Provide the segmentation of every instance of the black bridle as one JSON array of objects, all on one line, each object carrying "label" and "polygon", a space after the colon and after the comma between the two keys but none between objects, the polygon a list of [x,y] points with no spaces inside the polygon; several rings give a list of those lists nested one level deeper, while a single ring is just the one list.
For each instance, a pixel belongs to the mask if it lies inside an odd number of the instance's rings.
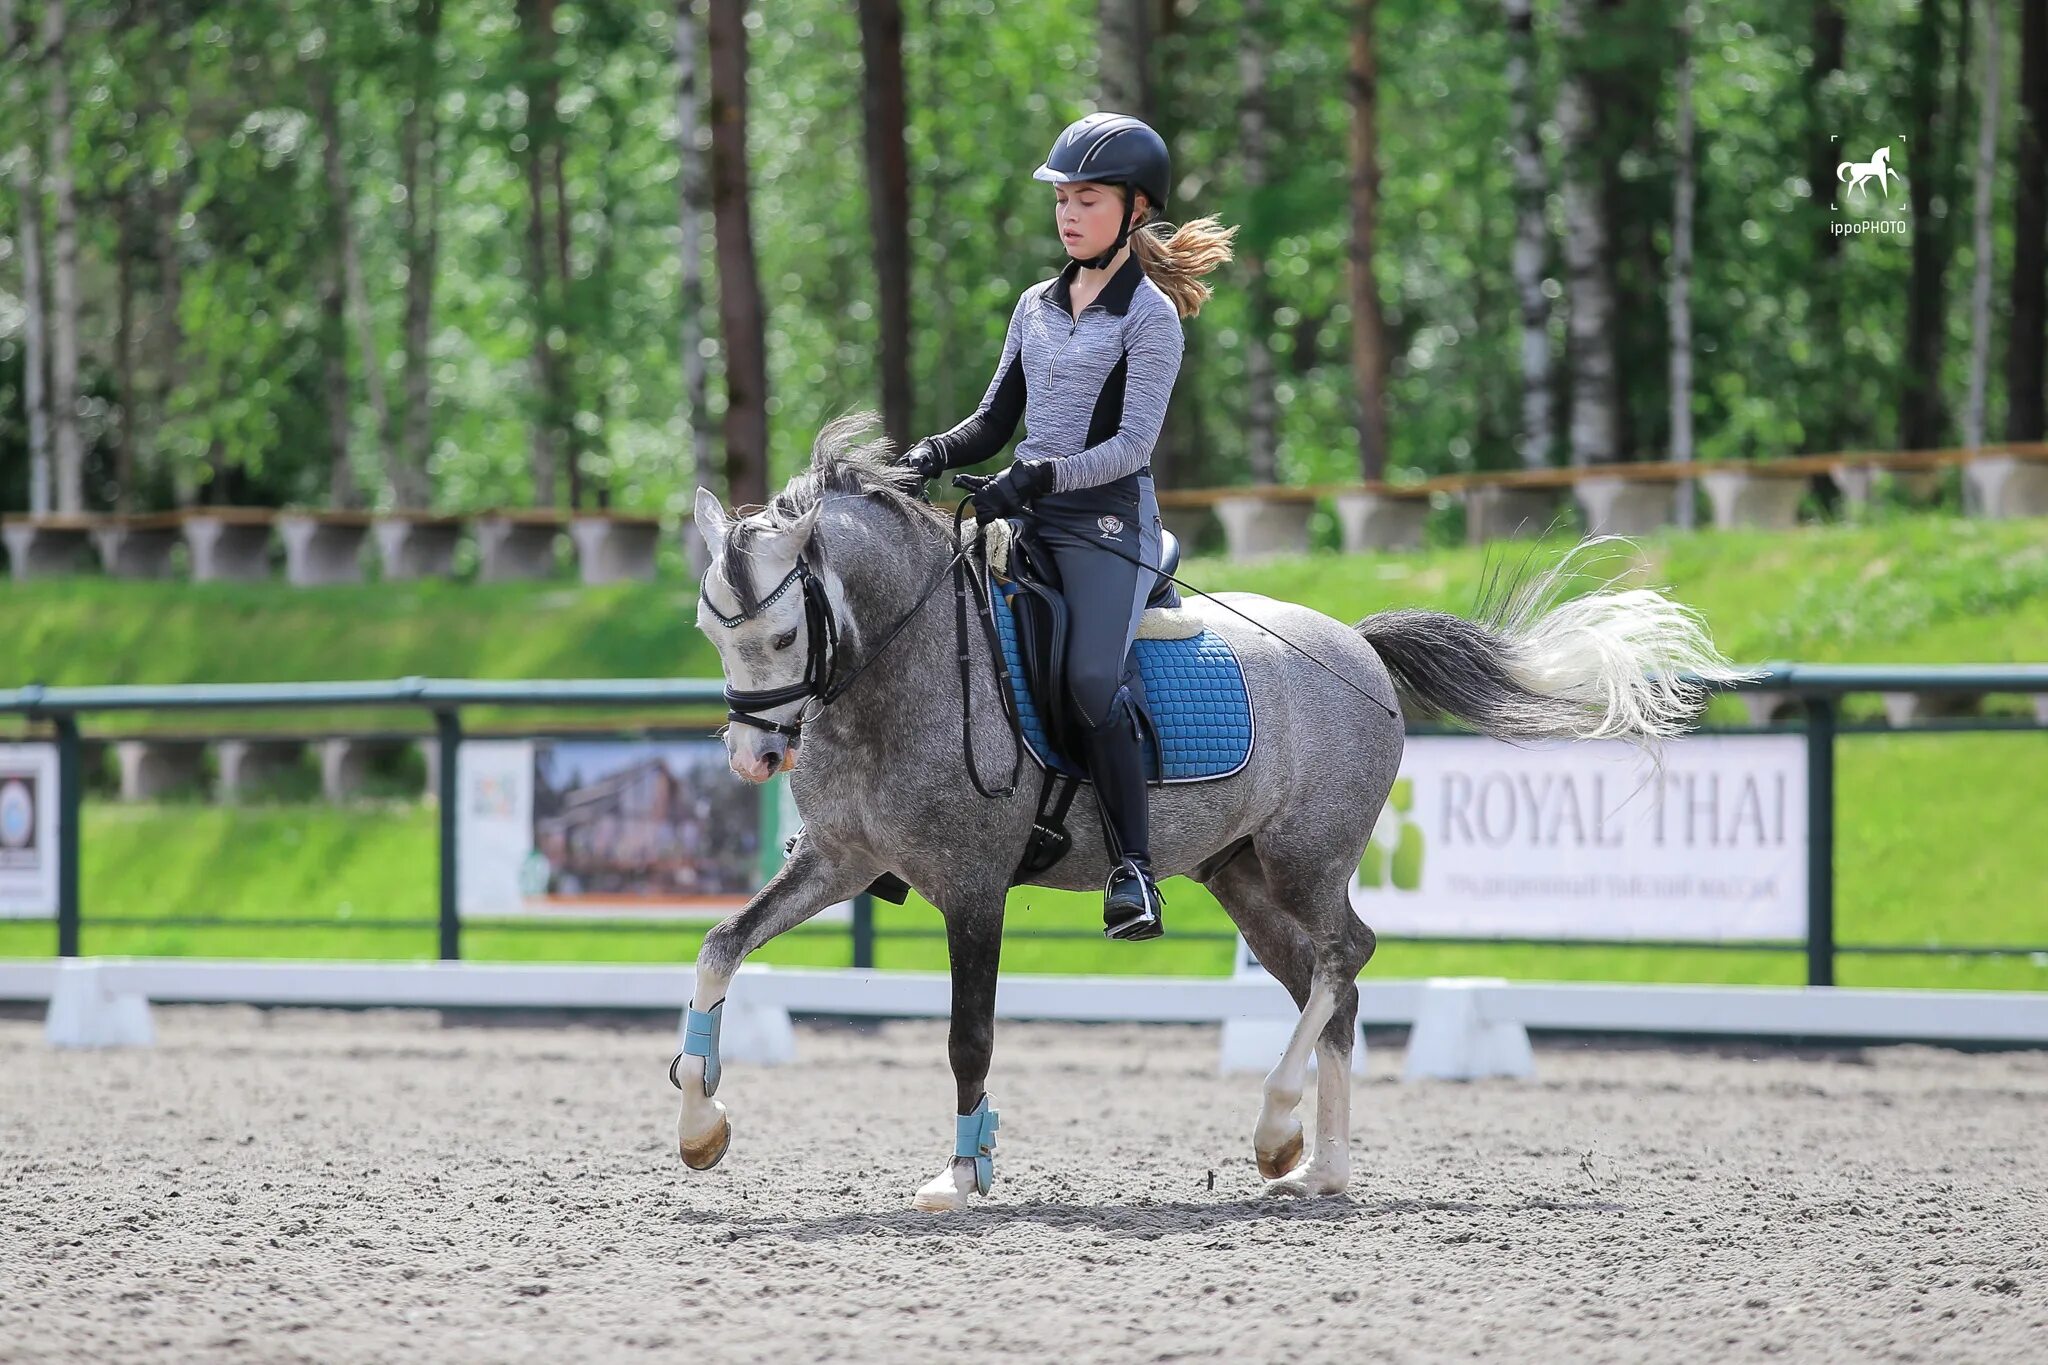
[{"label": "black bridle", "polygon": [[833,682],[838,666],[838,626],[823,585],[799,551],[794,567],[756,607],[730,616],[720,611],[699,588],[705,608],[726,628],[734,628],[755,617],[777,602],[793,583],[800,584],[805,611],[808,650],[802,680],[779,688],[751,690],[735,689],[728,685],[724,690],[729,721],[789,736],[792,744],[799,743],[804,716],[791,723],[772,721],[752,712],[816,698],[821,708],[842,693],[859,670],[840,683]]},{"label": "black bridle", "polygon": [[[804,677],[798,682],[773,689],[724,689],[729,721],[788,736],[792,745],[800,742],[802,727],[845,691],[884,652],[949,575],[957,575],[957,654],[962,680],[962,733],[970,777],[983,797],[1005,796],[1014,789],[1022,758],[1021,732],[1006,688],[1000,688],[1015,747],[1009,785],[991,791],[982,783],[975,763],[971,738],[969,668],[965,615],[966,596],[972,589],[998,674],[1008,675],[996,638],[989,604],[982,602],[977,577],[961,568],[979,546],[986,555],[986,536],[965,539],[962,522],[968,505],[964,500],[955,510],[953,533],[956,550],[911,607],[861,664],[839,677],[839,628],[822,580],[813,573],[801,550],[791,571],[753,608],[732,616],[720,611],[699,588],[702,603],[724,627],[733,628],[760,615],[795,584],[800,585],[805,608],[807,647]],[[799,701],[815,701],[816,707],[790,722],[773,721],[754,713]]]}]

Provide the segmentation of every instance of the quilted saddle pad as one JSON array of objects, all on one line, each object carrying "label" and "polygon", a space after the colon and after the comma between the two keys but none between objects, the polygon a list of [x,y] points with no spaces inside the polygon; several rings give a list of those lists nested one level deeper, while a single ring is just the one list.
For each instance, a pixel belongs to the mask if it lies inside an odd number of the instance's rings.
[{"label": "quilted saddle pad", "polygon": [[[1134,646],[1150,712],[1160,734],[1159,745],[1141,727],[1144,769],[1148,781],[1185,782],[1222,778],[1239,771],[1249,759],[1255,735],[1252,710],[1240,663],[1225,639],[1205,628],[1200,633],[1181,639],[1138,638]],[[1009,597],[1017,587],[1002,580],[992,597],[995,623],[1027,745],[1038,764],[1085,779],[1085,763],[1050,751],[1037,702],[1028,689]]]}]

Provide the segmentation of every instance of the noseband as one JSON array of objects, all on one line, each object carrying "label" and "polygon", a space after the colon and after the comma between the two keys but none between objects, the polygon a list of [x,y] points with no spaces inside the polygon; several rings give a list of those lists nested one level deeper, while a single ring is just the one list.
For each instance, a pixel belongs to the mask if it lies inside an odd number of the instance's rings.
[{"label": "noseband", "polygon": [[800,553],[793,568],[769,595],[752,610],[729,616],[721,612],[704,596],[704,604],[725,628],[734,628],[760,614],[778,600],[794,582],[802,586],[808,643],[804,677],[799,682],[778,688],[756,690],[724,689],[729,721],[788,735],[793,746],[800,741],[803,718],[783,724],[752,713],[803,700],[817,699],[821,709],[840,694],[859,670],[835,686],[833,680],[838,664],[838,636],[836,620],[823,585]]}]

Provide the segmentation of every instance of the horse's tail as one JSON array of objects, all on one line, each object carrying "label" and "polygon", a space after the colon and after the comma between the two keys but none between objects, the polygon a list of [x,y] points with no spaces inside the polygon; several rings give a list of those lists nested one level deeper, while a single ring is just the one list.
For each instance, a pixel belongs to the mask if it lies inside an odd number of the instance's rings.
[{"label": "horse's tail", "polygon": [[1493,582],[1474,619],[1414,608],[1375,613],[1354,627],[1380,654],[1411,713],[1443,713],[1498,739],[1623,738],[1656,755],[1662,740],[1684,733],[1705,705],[1708,683],[1735,681],[1756,675],[1734,667],[1716,650],[1698,613],[1651,588],[1616,589],[1616,575],[1604,576],[1596,590],[1562,601],[1563,590],[1580,575],[1573,563],[1586,549],[1621,537],[1585,538],[1554,567],[1535,577]]},{"label": "horse's tail", "polygon": [[1850,162],[1838,163],[1837,176],[1839,182],[1847,182],[1856,169],[1856,163]]}]

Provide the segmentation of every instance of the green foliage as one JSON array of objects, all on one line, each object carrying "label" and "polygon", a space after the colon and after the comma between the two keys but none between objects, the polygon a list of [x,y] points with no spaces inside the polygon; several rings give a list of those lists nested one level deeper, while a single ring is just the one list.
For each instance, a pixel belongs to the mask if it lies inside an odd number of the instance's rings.
[{"label": "green foliage", "polygon": [[[322,332],[328,201],[308,83],[315,67],[333,74],[376,350],[399,419],[406,268],[398,150],[416,69],[436,74],[438,259],[431,343],[434,501],[463,509],[529,500],[528,431],[541,410],[528,363],[542,316],[565,345],[573,421],[594,483],[617,506],[684,513],[692,490],[677,313],[680,288],[673,6],[664,0],[564,0],[556,19],[572,279],[542,310],[526,297],[524,180],[526,51],[511,2],[449,5],[433,52],[418,43],[420,1],[198,0],[174,6],[77,6],[63,70],[75,102],[94,470],[107,470],[118,411],[113,282],[125,257],[137,292],[136,448],[152,500],[221,472],[220,492],[244,501],[321,502],[328,486],[322,367],[340,345],[352,379],[355,478],[374,491],[383,479],[355,341]],[[1910,249],[1903,237],[1825,238],[1830,219],[1885,210],[1825,204],[1834,187],[1807,183],[1816,138],[1859,156],[1898,135],[1915,89],[1933,79],[1950,105],[1972,89],[1953,33],[1932,76],[1913,65],[1918,9],[1902,0],[1849,0],[1845,66],[1812,89],[1808,10],[1732,0],[1697,10],[1698,205],[1696,430],[1703,459],[1894,442]],[[1244,477],[1247,348],[1268,345],[1277,364],[1281,474],[1295,482],[1347,479],[1357,468],[1349,302],[1347,7],[1270,5],[1256,38],[1267,55],[1272,155],[1264,190],[1248,192],[1237,124],[1240,49],[1249,40],[1239,0],[1176,5],[1153,54],[1159,114],[1176,151],[1175,221],[1210,213],[1241,225],[1240,250],[1263,256],[1277,309],[1269,335],[1253,336],[1242,261],[1215,277],[1177,392],[1175,480],[1185,485]],[[1497,8],[1392,0],[1378,7],[1380,202],[1375,268],[1389,332],[1392,469],[1422,474],[1514,464],[1519,324],[1508,268],[1512,231],[1504,29]],[[1061,261],[1045,189],[1027,176],[1061,125],[1092,107],[1096,5],[1078,0],[1024,6],[936,0],[905,6],[915,426],[935,431],[964,417],[986,385],[1015,294]],[[767,313],[773,482],[797,465],[820,424],[849,408],[878,406],[879,343],[866,190],[859,25],[844,0],[776,0],[749,13],[752,218]],[[1614,213],[1626,441],[1632,455],[1660,456],[1667,436],[1663,262],[1671,218],[1674,9],[1643,0],[1594,7],[1587,37],[1566,45],[1539,4],[1535,108],[1547,115],[1568,68],[1589,71],[1609,103],[1601,153]],[[0,499],[21,502],[16,266],[0,260],[0,464]],[[1968,251],[1960,192],[1938,200],[1953,247],[1940,391],[1963,392]],[[29,66],[25,100],[0,111],[0,145],[46,146],[40,92],[55,71]],[[717,371],[716,276],[706,237],[707,310],[714,428],[725,400]],[[1996,180],[1998,265],[2011,261],[2011,161]],[[1913,146],[1901,168],[1957,189],[1962,171]],[[173,320],[159,245],[167,239],[183,283]],[[1553,179],[1562,153],[1548,120],[1541,131]],[[19,204],[0,195],[0,230],[12,235]],[[1994,429],[2004,370],[1993,355]]]}]

